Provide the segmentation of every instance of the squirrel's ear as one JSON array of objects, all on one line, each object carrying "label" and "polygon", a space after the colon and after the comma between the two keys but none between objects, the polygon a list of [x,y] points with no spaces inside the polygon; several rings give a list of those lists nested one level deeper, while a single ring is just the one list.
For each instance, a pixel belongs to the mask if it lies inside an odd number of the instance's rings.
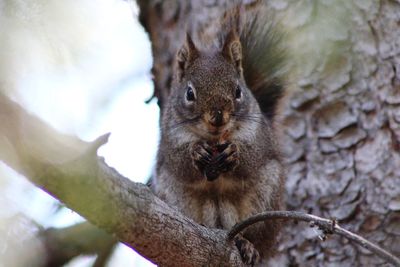
[{"label": "squirrel's ear", "polygon": [[187,32],[186,34],[185,42],[183,45],[179,50],[176,57],[177,59],[177,72],[179,80],[181,80],[184,75],[185,71],[190,63],[198,56],[198,51],[191,37]]},{"label": "squirrel's ear", "polygon": [[222,51],[222,55],[223,53],[224,57],[234,64],[240,74],[242,74],[242,47],[238,36],[235,31],[231,30],[226,37],[224,45]]}]

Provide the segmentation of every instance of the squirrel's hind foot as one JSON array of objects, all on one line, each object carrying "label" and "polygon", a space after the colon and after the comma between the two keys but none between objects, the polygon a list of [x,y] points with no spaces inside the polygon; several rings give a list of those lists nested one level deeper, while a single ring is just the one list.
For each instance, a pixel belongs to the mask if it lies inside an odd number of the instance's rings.
[{"label": "squirrel's hind foot", "polygon": [[260,261],[260,255],[258,251],[256,249],[253,244],[241,235],[239,235],[235,237],[235,244],[238,249],[244,263],[248,265],[253,266],[259,263]]}]

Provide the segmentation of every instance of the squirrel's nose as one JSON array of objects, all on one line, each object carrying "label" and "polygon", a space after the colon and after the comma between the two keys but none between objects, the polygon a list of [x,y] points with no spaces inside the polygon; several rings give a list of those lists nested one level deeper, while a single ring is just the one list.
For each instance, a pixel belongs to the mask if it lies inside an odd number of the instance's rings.
[{"label": "squirrel's nose", "polygon": [[216,127],[219,127],[223,125],[224,124],[224,120],[223,111],[219,109],[212,111],[212,113],[210,119],[210,124]]}]

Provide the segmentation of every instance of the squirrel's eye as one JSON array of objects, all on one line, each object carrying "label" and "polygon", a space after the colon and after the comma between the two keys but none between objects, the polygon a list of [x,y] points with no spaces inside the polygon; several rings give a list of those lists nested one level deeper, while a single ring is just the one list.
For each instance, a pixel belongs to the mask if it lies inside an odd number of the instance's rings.
[{"label": "squirrel's eye", "polygon": [[237,86],[235,93],[235,97],[236,99],[240,99],[242,95],[242,92],[240,86]]},{"label": "squirrel's eye", "polygon": [[190,102],[193,102],[195,100],[195,96],[193,88],[189,85],[187,86],[186,95],[186,100]]}]

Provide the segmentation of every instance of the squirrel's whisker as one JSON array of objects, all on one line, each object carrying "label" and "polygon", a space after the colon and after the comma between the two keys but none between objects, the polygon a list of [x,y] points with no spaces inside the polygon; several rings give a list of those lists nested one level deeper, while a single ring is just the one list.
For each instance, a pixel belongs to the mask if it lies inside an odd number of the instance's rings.
[{"label": "squirrel's whisker", "polygon": [[235,114],[234,117],[235,117],[237,121],[242,121],[247,122],[245,121],[257,123],[261,125],[265,125],[269,126],[269,125],[262,117],[246,115],[239,114]]},{"label": "squirrel's whisker", "polygon": [[179,128],[189,124],[193,124],[199,121],[200,120],[200,116],[195,116],[197,117],[185,120],[178,122],[175,124],[169,127],[161,127],[161,129],[167,131],[169,133],[171,133]]}]

